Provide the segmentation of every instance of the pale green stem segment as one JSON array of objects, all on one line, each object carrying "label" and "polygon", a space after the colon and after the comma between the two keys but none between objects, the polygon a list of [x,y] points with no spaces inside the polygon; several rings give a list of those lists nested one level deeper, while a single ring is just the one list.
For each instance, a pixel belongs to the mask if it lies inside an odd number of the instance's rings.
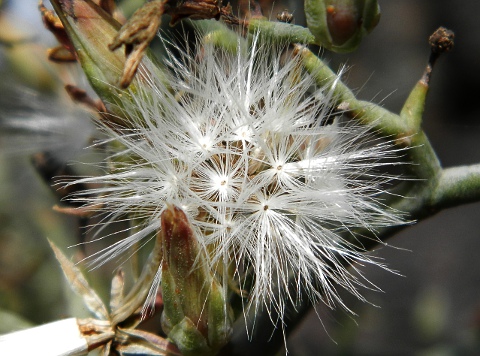
[{"label": "pale green stem segment", "polygon": [[352,52],[359,46],[361,41],[378,23],[380,16],[380,9],[376,0],[305,0],[305,12],[308,28],[287,23],[268,21],[264,18],[254,18],[246,21],[250,33],[260,32],[262,36],[269,36],[273,42],[315,44],[335,52]]},{"label": "pale green stem segment", "polygon": [[441,209],[468,203],[480,201],[480,164],[475,164],[475,165],[447,168],[443,169],[436,186],[431,196],[431,205]]},{"label": "pale green stem segment", "polygon": [[198,31],[197,32],[203,36],[202,43],[210,43],[230,53],[235,54],[241,45],[242,50],[246,50],[247,42],[234,31],[229,29],[223,24],[221,22],[208,20],[199,20],[195,21],[189,20],[185,20]]},{"label": "pale green stem segment", "polygon": [[316,44],[315,37],[308,29],[301,26],[286,23],[269,21],[262,19],[251,19],[248,24],[248,29],[251,34],[259,32],[263,36],[270,37],[274,41],[278,43],[293,43]]}]

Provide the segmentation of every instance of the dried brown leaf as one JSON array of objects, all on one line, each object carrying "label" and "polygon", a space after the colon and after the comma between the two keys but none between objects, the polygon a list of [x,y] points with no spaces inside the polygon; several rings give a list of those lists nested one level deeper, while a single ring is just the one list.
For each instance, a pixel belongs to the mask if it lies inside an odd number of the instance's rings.
[{"label": "dried brown leaf", "polygon": [[53,242],[49,240],[50,245],[55,254],[56,258],[60,265],[73,291],[82,298],[88,309],[99,319],[108,320],[109,316],[108,310],[101,299],[90,286],[82,273],[61,251]]},{"label": "dried brown leaf", "polygon": [[122,306],[111,312],[111,320],[114,325],[124,321],[128,318],[137,313],[144,303],[150,290],[162,260],[162,245],[159,232],[156,237],[154,248],[149,257],[144,267],[140,276],[132,288],[122,302]]},{"label": "dried brown leaf", "polygon": [[127,57],[122,76],[120,80],[120,88],[127,88],[132,81],[145,52],[149,44],[156,35],[161,22],[161,16],[164,12],[164,4],[166,0],[148,2],[136,11],[123,27],[122,27],[109,46],[109,49],[113,51],[125,44],[125,52]]},{"label": "dried brown leaf", "polygon": [[86,91],[76,86],[69,84],[65,85],[65,89],[71,98],[74,102],[83,104],[87,106],[87,107],[95,112],[106,112],[106,109],[102,101],[93,99]]},{"label": "dried brown leaf", "polygon": [[93,216],[95,212],[94,207],[87,206],[85,207],[67,207],[55,205],[52,208],[54,211],[65,214],[73,216],[82,217],[89,217]]},{"label": "dried brown leaf", "polygon": [[222,0],[188,0],[184,1],[174,0],[155,0],[145,4],[137,10],[127,22],[122,27],[108,48],[112,51],[124,45],[126,57],[127,57],[122,76],[120,80],[120,87],[124,88],[128,87],[135,75],[142,59],[150,43],[156,35],[161,23],[161,16],[165,13],[171,15],[171,20],[170,24],[173,25],[185,18],[198,19],[219,19],[222,12],[220,5]]},{"label": "dried brown leaf", "polygon": [[61,21],[53,12],[49,10],[44,6],[41,0],[38,6],[41,13],[42,19],[45,26],[55,37],[66,50],[70,52],[73,57],[75,57],[73,46]]},{"label": "dried brown leaf", "polygon": [[119,268],[116,273],[112,280],[111,288],[110,307],[111,311],[117,310],[121,305],[123,301],[124,297],[125,276],[123,270],[124,269]]},{"label": "dried brown leaf", "polygon": [[221,14],[221,0],[197,0],[175,1],[171,0],[167,2],[169,6],[166,12],[167,14],[171,15],[171,20],[170,25],[174,25],[178,22],[185,18],[196,19],[219,19]]},{"label": "dried brown leaf", "polygon": [[62,45],[49,49],[48,48],[47,55],[48,59],[54,62],[59,63],[63,63],[76,62],[77,60],[76,56],[69,50]]}]

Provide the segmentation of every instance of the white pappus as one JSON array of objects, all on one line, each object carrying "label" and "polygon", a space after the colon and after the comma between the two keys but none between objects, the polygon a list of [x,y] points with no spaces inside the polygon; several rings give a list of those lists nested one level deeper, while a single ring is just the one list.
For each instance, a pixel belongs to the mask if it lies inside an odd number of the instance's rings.
[{"label": "white pappus", "polygon": [[209,267],[224,284],[236,281],[240,290],[248,287],[245,308],[255,312],[262,308],[277,312],[281,318],[287,301],[296,302],[299,295],[288,288],[290,282],[305,291],[312,302],[322,301],[332,309],[337,304],[348,310],[338,296],[337,288],[344,288],[360,298],[359,287],[372,287],[355,266],[365,264],[384,265],[366,253],[352,231],[359,228],[374,232],[376,228],[404,223],[400,214],[385,206],[379,197],[384,192],[384,184],[396,178],[378,171],[382,166],[399,162],[391,145],[374,137],[368,127],[341,122],[333,111],[333,91],[337,78],[332,78],[322,87],[316,87],[312,78],[301,67],[300,59],[283,47],[269,44],[256,34],[247,44],[240,38],[236,50],[222,49],[207,41],[199,40],[196,54],[177,48],[181,55],[177,57],[169,51],[165,78],[147,77],[143,87],[130,91],[131,101],[122,102],[122,109],[128,121],[128,128],[103,127],[112,142],[111,170],[101,176],[79,179],[75,183],[97,183],[101,186],[73,197],[113,219],[128,217],[142,222],[131,236],[94,255],[94,262],[100,264],[125,252],[136,243],[150,238],[160,227],[160,215],[167,203],[176,205],[186,212],[202,247],[207,253]]}]

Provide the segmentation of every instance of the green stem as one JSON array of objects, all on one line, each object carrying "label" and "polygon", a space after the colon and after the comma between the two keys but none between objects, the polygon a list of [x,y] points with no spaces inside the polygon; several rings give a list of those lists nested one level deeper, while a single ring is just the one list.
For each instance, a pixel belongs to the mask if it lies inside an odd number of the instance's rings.
[{"label": "green stem", "polygon": [[263,36],[267,36],[277,43],[292,43],[315,44],[315,36],[306,28],[299,26],[286,23],[269,21],[261,19],[251,19],[248,23],[248,29],[250,33],[259,33]]},{"label": "green stem", "polygon": [[296,45],[295,49],[299,56],[305,69],[307,70],[319,87],[323,87],[329,83],[332,83],[332,97],[336,106],[340,106],[359,122],[370,126],[384,136],[391,137],[400,142],[412,136],[416,131],[409,127],[407,121],[385,109],[373,103],[356,99],[353,93],[324,62],[304,46]]},{"label": "green stem", "polygon": [[432,190],[430,205],[438,210],[456,206],[469,203],[480,201],[480,164],[475,164],[475,165],[455,167],[444,169],[441,174],[437,186]]}]

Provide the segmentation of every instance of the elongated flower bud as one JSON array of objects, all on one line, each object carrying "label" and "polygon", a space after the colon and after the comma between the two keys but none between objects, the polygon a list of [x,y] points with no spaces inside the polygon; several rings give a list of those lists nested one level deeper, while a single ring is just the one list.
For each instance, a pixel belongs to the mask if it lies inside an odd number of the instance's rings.
[{"label": "elongated flower bud", "polygon": [[[118,82],[124,67],[126,59],[124,51],[120,48],[112,52],[108,46],[113,40],[121,26],[114,18],[91,0],[52,0],[51,2],[64,27],[81,65],[92,87],[105,104],[107,108],[119,116],[123,116],[123,108],[126,101],[131,100],[131,92],[127,92],[118,88]],[[152,64],[148,55],[143,59],[146,66],[157,75],[162,76],[160,68]],[[133,80],[131,91],[135,91],[143,84],[141,78]],[[143,68],[143,75],[147,71]]]},{"label": "elongated flower bud", "polygon": [[62,22],[75,50],[84,71],[92,86],[100,97],[107,101],[111,101],[115,98],[117,94],[112,92],[125,63],[125,56],[122,50],[118,50],[113,52],[108,49],[108,41],[113,39],[121,25],[91,0],[85,0],[81,1],[75,0],[62,1],[58,0],[52,0],[51,2],[57,14]]},{"label": "elongated flower bud", "polygon": [[162,213],[161,217],[164,261],[162,265],[162,293],[164,305],[164,310],[162,316],[162,325],[169,338],[173,340],[184,355],[209,355],[227,342],[231,332],[231,323],[230,308],[226,303],[222,287],[209,272],[205,263],[204,253],[200,248],[193,230],[184,212],[175,206],[170,206]]},{"label": "elongated flower bud", "polygon": [[363,37],[372,31],[378,23],[380,16],[380,10],[377,0],[305,0],[305,9],[308,28],[316,38],[317,43],[330,50],[337,52],[349,52],[355,50],[359,45]]}]

